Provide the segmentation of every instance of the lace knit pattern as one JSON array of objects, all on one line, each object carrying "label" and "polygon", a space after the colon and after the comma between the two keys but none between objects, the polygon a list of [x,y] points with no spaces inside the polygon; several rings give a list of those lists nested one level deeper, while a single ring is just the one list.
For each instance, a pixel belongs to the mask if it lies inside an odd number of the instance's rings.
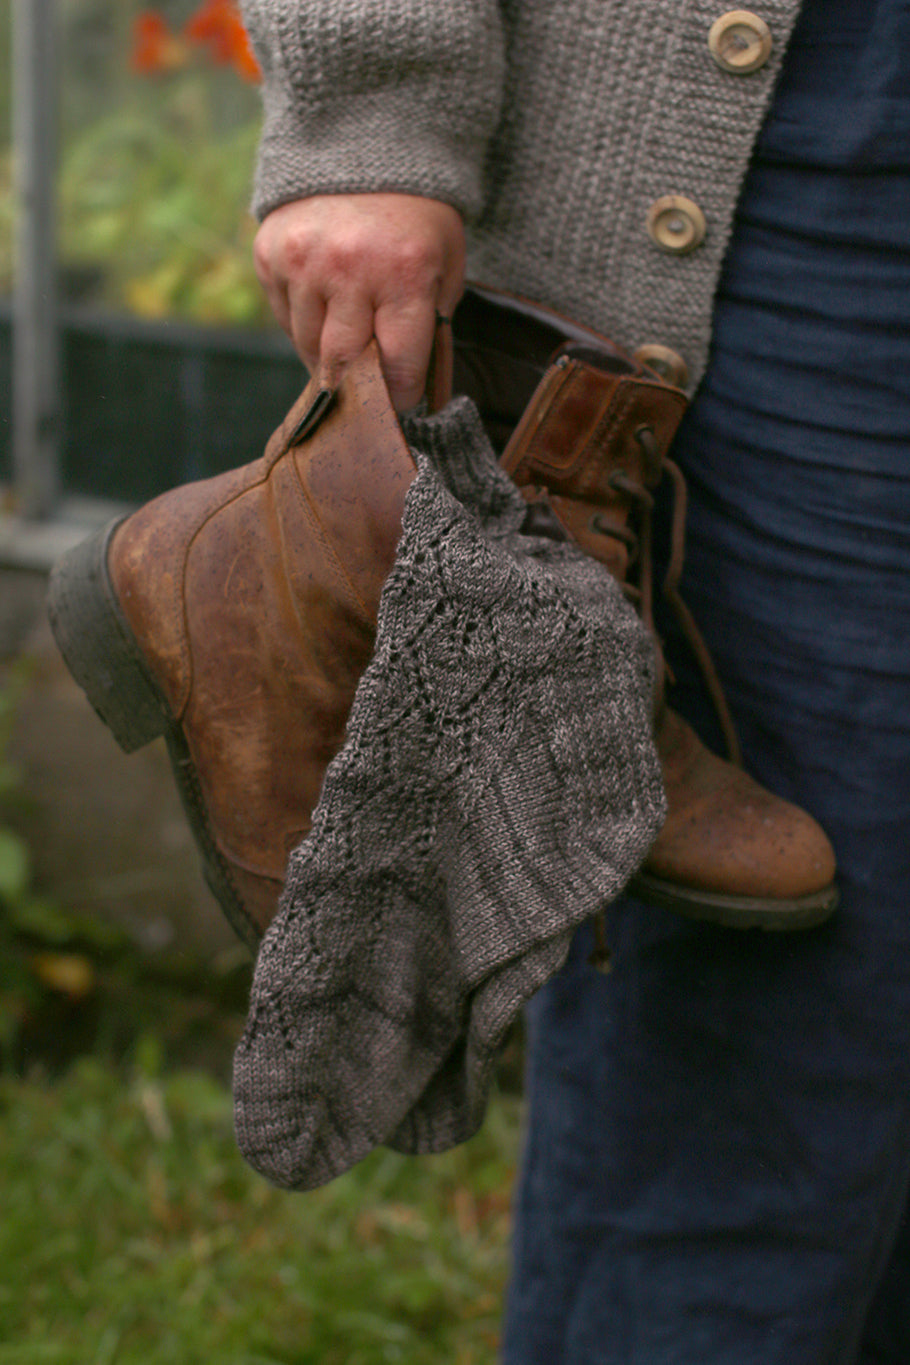
[{"label": "lace knit pattern", "polygon": [[526,505],[500,470],[471,404],[459,399],[440,416],[411,421],[408,438],[419,450],[419,472],[408,494],[398,556],[381,598],[375,655],[356,693],[345,744],[328,770],[310,835],[292,856],[281,907],[259,950],[247,1027],[235,1058],[234,1088],[237,1140],[250,1163],[278,1185],[303,1189],[327,1182],[382,1143],[417,1152],[437,1151],[472,1135],[483,1119],[495,1056],[521,1005],[563,964],[573,929],[617,895],[647,853],[664,815],[663,791],[649,724],[654,663],[650,641],[609,575],[569,545],[520,533]]}]

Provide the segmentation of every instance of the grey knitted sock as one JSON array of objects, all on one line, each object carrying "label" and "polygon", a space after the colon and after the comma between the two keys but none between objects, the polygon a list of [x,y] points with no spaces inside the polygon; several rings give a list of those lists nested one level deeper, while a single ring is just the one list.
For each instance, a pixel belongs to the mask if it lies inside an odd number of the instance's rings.
[{"label": "grey knitted sock", "polygon": [[309,836],[292,856],[281,906],[259,949],[247,1026],[234,1061],[235,1122],[239,1145],[249,1162],[277,1185],[304,1189],[327,1182],[382,1143],[417,1152],[439,1150],[471,1135],[482,1121],[496,1052],[522,1003],[564,963],[573,929],[618,894],[646,854],[663,817],[663,792],[649,724],[654,662],[647,637],[606,571],[567,544],[521,533],[526,504],[496,464],[472,404],[458,399],[439,416],[411,422],[407,435],[420,452],[417,477],[409,490],[396,562],[382,593],[374,657],[356,693],[344,746],[329,768]]}]

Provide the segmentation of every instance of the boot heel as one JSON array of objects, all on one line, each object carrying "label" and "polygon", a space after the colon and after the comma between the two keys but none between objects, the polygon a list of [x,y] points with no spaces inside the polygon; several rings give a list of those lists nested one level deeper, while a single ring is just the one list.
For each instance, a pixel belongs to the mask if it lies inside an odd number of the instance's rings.
[{"label": "boot heel", "polygon": [[48,614],[53,634],[69,670],[122,749],[132,753],[175,725],[168,703],[154,681],[119,606],[107,569],[108,546],[119,519],[65,554],[51,572],[48,594]]}]

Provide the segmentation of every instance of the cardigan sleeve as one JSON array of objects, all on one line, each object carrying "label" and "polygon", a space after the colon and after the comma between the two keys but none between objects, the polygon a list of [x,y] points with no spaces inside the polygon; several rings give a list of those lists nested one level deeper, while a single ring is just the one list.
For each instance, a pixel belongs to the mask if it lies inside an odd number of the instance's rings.
[{"label": "cardigan sleeve", "polygon": [[397,192],[432,197],[451,204],[470,220],[480,212],[483,164],[487,146],[499,117],[504,73],[503,36],[498,0],[243,0],[243,15],[263,73],[264,120],[254,184],[253,211],[259,219],[289,200],[325,193]]}]

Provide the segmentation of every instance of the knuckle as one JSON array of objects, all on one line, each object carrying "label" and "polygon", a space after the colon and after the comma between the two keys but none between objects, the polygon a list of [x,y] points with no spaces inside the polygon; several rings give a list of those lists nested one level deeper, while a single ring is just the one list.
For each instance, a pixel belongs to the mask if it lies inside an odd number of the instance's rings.
[{"label": "knuckle", "polygon": [[309,231],[297,225],[281,228],[266,222],[254,238],[252,254],[255,269],[261,280],[298,280],[306,274],[312,259],[313,249],[312,237]]},{"label": "knuckle", "polygon": [[325,328],[321,337],[320,353],[323,360],[345,364],[356,358],[364,348],[369,339],[370,329],[368,324],[365,326],[352,322]]},{"label": "knuckle", "polygon": [[399,244],[392,265],[397,280],[413,289],[424,289],[438,274],[439,268],[437,254],[430,243],[420,238],[410,238]]},{"label": "knuckle", "polygon": [[294,278],[298,278],[305,274],[311,262],[314,252],[314,243],[310,232],[306,229],[296,225],[292,230],[288,231],[282,246],[282,253],[288,275]]},{"label": "knuckle", "polygon": [[384,363],[387,383],[400,406],[412,406],[418,402],[424,390],[426,370],[426,366],[411,358],[402,358],[394,359],[386,357]]},{"label": "knuckle", "polygon": [[320,254],[322,267],[329,276],[345,280],[359,273],[366,254],[366,247],[356,235],[340,234],[323,243]]},{"label": "knuckle", "polygon": [[420,386],[424,374],[425,366],[409,356],[396,359],[392,359],[387,363],[390,375],[399,387],[410,389]]}]

